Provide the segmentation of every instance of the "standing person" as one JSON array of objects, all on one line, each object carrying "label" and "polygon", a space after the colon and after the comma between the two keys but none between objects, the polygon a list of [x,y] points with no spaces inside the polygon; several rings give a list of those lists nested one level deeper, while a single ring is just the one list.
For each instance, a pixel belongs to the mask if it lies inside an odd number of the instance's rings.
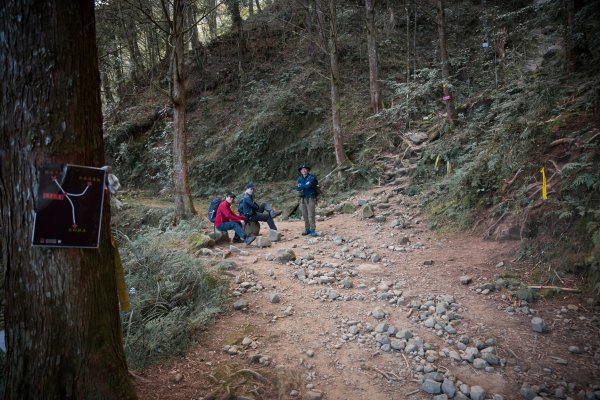
[{"label": "standing person", "polygon": [[223,231],[234,230],[235,234],[233,239],[234,243],[241,243],[242,239],[246,245],[250,245],[255,240],[255,236],[246,235],[241,224],[245,219],[245,217],[235,214],[231,209],[231,205],[234,201],[236,196],[233,192],[228,192],[225,199],[218,206],[215,219],[215,225],[218,230]]},{"label": "standing person", "polygon": [[273,220],[276,217],[281,214],[281,211],[274,211],[268,203],[263,203],[259,206],[254,199],[254,195],[256,191],[256,187],[254,183],[248,183],[245,188],[244,196],[239,205],[238,211],[242,216],[246,217],[246,221],[261,221],[266,222],[271,230],[278,230]]},{"label": "standing person", "polygon": [[318,183],[316,177],[310,174],[311,167],[307,165],[301,165],[298,169],[301,175],[297,180],[296,190],[300,192],[301,202],[301,210],[305,225],[305,229],[302,235],[307,235],[316,236],[316,202],[318,194]]}]

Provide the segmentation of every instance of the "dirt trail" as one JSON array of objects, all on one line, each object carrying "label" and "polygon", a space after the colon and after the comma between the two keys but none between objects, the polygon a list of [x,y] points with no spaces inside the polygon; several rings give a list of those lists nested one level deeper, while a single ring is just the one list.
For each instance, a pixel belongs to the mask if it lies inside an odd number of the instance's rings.
[{"label": "dirt trail", "polygon": [[[423,392],[416,378],[430,367],[469,385],[478,385],[486,389],[487,399],[498,393],[505,399],[518,399],[522,383],[547,384],[550,398],[561,381],[575,384],[575,391],[600,380],[598,316],[577,297],[561,297],[528,305],[551,327],[548,333],[541,334],[531,331],[531,317],[517,312],[510,316],[504,309],[515,305],[506,291],[492,291],[488,294],[477,293],[476,289],[510,270],[519,274],[519,267],[511,263],[518,243],[485,241],[465,233],[440,236],[430,231],[413,198],[397,194],[389,189],[378,189],[359,196],[375,206],[375,214],[387,216],[384,222],[361,218],[360,208],[355,214],[338,214],[317,223],[318,238],[301,236],[303,221],[276,222],[284,238],[269,248],[241,247],[248,255],[233,254],[227,259],[236,262],[237,268],[230,271],[233,291],[245,285],[249,290],[232,300],[246,300],[249,306],[243,310],[232,310],[221,317],[200,338],[199,345],[184,357],[141,372],[137,384],[140,399],[223,399],[232,376],[222,371],[247,369],[278,383],[258,388],[253,394],[237,390],[238,398],[287,399],[293,398],[354,399],[431,399],[433,395]],[[456,347],[462,334],[482,341],[495,339],[494,352],[506,365],[497,365],[488,373],[467,362],[452,360],[448,352],[462,353]],[[375,332],[381,323],[410,332],[428,344],[417,353],[381,349]],[[455,308],[451,310],[461,317],[450,324],[458,332],[449,334],[439,327],[427,329],[423,310],[437,306],[439,296],[453,295]],[[297,258],[306,260],[302,266],[267,261],[265,257],[284,248],[293,250]],[[461,284],[460,276],[470,275],[474,281],[469,285]],[[385,319],[374,318],[377,308],[385,313]],[[230,355],[224,351],[225,345],[235,345]],[[272,294],[279,294],[280,302],[272,303]],[[303,281],[296,276],[302,270],[307,278]],[[569,346],[577,346],[580,352],[569,352]],[[313,281],[334,281],[327,284],[310,282],[313,273]],[[269,235],[266,225],[261,228],[262,235]],[[396,218],[402,227],[391,228]],[[352,288],[343,288],[344,283],[352,282]],[[411,307],[416,301],[426,307]]]}]

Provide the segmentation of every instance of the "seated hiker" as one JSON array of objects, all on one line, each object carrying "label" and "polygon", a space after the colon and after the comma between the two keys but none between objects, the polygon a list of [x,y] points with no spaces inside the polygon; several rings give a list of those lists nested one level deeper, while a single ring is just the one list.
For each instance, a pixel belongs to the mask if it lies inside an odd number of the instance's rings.
[{"label": "seated hiker", "polygon": [[233,241],[236,243],[241,243],[242,239],[246,245],[250,245],[255,240],[255,236],[246,235],[242,227],[241,223],[245,220],[245,216],[240,216],[234,213],[231,209],[231,205],[234,201],[236,196],[233,192],[228,192],[224,201],[221,202],[217,209],[215,220],[215,225],[218,230],[223,231],[234,230],[235,233]]},{"label": "seated hiker", "polygon": [[254,183],[248,183],[245,188],[244,196],[239,205],[238,211],[242,216],[246,217],[246,221],[260,221],[267,222],[270,229],[277,230],[277,228],[273,220],[276,217],[281,214],[281,211],[274,211],[268,203],[263,203],[259,205],[255,202],[254,197],[256,187]]}]

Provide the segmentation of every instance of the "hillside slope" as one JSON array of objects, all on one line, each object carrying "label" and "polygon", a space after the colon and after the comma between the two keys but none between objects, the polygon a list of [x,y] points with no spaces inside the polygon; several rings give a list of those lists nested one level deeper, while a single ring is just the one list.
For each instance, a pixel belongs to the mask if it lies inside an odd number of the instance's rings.
[{"label": "hillside slope", "polygon": [[[521,240],[520,257],[542,256],[558,269],[589,273],[593,282],[600,281],[598,247],[600,243],[599,100],[600,1],[576,2],[574,59],[568,70],[564,57],[564,33],[562,1],[525,1],[495,2],[486,9],[471,1],[448,2],[446,11],[453,76],[451,82],[458,113],[458,124],[452,128],[445,124],[437,50],[436,10],[423,4],[411,10],[408,43],[415,44],[407,58],[407,29],[404,5],[394,4],[377,9],[378,48],[385,109],[373,117],[368,107],[368,80],[363,7],[355,2],[340,2],[338,10],[342,84],[342,124],[346,150],[354,165],[340,178],[329,174],[335,166],[329,123],[329,88],[326,55],[319,52],[315,35],[304,31],[304,13],[298,3],[283,1],[244,22],[248,46],[239,70],[233,36],[226,35],[204,47],[202,63],[189,62],[188,113],[190,176],[194,196],[209,197],[228,189],[239,190],[248,179],[274,186],[271,196],[282,202],[293,194],[286,191],[299,163],[310,162],[323,179],[328,202],[337,203],[351,188],[405,181],[404,175],[411,174],[406,194],[422,194],[432,216],[431,228],[474,227],[481,235],[500,240]],[[131,95],[106,117],[106,154],[125,186],[168,195],[171,189],[169,101],[150,86],[131,88]],[[548,201],[541,200],[541,167],[547,174]],[[490,48],[482,48],[483,34],[489,35]]]}]

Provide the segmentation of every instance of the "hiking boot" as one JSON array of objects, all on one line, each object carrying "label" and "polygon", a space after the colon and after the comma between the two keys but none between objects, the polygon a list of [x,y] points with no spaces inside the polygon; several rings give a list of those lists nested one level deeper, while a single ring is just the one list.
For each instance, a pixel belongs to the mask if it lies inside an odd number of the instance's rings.
[{"label": "hiking boot", "polygon": [[246,245],[247,246],[251,244],[255,239],[255,237],[253,236],[247,236],[244,240],[244,241]]},{"label": "hiking boot", "polygon": [[317,234],[315,230],[310,230],[310,236],[315,237],[317,236]]},{"label": "hiking boot", "polygon": [[270,213],[270,214],[272,218],[276,218],[278,216],[282,214],[282,211],[275,211],[273,209]]},{"label": "hiking boot", "polygon": [[306,229],[303,233],[302,231],[302,235],[305,236],[310,234],[312,232],[308,229]]}]

